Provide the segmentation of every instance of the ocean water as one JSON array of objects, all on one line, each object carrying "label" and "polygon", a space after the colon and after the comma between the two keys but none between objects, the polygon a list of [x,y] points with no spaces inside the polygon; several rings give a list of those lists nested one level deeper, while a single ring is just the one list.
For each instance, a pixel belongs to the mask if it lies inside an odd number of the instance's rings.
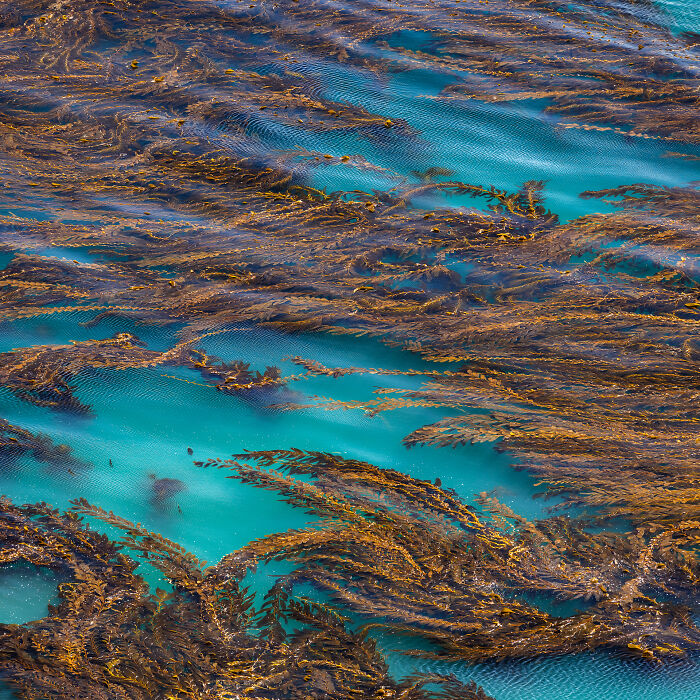
[{"label": "ocean water", "polygon": [[[413,408],[370,416],[357,409],[329,411],[321,407],[282,412],[259,400],[219,393],[193,371],[165,366],[134,370],[90,370],[74,379],[78,400],[93,407],[90,415],[72,415],[31,405],[0,386],[0,417],[69,447],[85,467],[81,469],[41,464],[29,457],[0,461],[0,492],[20,503],[45,501],[62,508],[78,496],[160,532],[211,563],[256,537],[305,524],[309,517],[280,502],[275,495],[228,480],[222,471],[197,469],[192,460],[229,456],[242,450],[293,447],[331,451],[427,479],[439,478],[467,501],[477,492],[492,491],[518,512],[532,518],[545,515],[550,503],[532,497],[538,492],[530,475],[513,470],[509,457],[485,443],[451,449],[424,447],[405,449],[401,439],[416,428],[451,414],[444,409]],[[413,134],[408,142],[388,132],[374,139],[344,130],[319,132],[283,125],[267,114],[246,120],[244,140],[238,123],[188,120],[183,132],[207,138],[234,154],[254,156],[265,163],[280,152],[301,151],[353,156],[350,165],[321,160],[308,174],[308,184],[327,191],[388,190],[405,181],[421,183],[420,174],[433,167],[452,171],[438,178],[514,190],[527,180],[545,180],[546,205],[564,220],[611,209],[604,201],[579,198],[580,192],[640,182],[680,187],[700,178],[697,160],[667,156],[671,151],[700,156],[699,147],[649,135],[631,136],[615,129],[569,128],[569,120],[547,111],[548,100],[447,102],[437,99],[444,87],[460,77],[453,69],[435,73],[418,66],[379,78],[373,72],[313,53],[297,55],[291,70],[318,85],[318,96],[406,122]],[[437,664],[393,653],[394,641],[382,640],[397,677],[418,670],[448,672],[478,681],[497,700],[689,700],[700,697],[700,663],[694,659],[656,667],[601,653],[500,664]],[[242,359],[261,371],[268,365],[279,366],[286,376],[301,370],[286,358],[297,355],[334,367],[359,366],[395,370],[446,368],[372,339],[303,334],[293,336],[244,325],[206,339],[204,348],[227,361]],[[109,337],[118,332],[134,332],[150,349],[163,350],[175,343],[177,328],[136,326],[127,318],[111,317],[88,327],[94,312],[49,315],[0,323],[0,350]],[[58,583],[48,574],[17,566],[0,568],[0,622],[19,623],[43,617]],[[378,388],[418,388],[420,378],[369,374],[336,378],[316,377],[292,383],[273,400],[307,403],[315,395],[344,401],[365,400]],[[646,3],[651,19],[665,22],[674,33],[700,31],[699,4],[694,0]],[[370,56],[395,52],[397,64],[408,60],[397,48],[430,52],[433,39],[429,26],[425,32],[398,31],[386,42],[369,41],[353,48]],[[27,250],[50,259],[92,261],[90,250],[37,248],[28,242]],[[1,214],[16,216],[18,231],[23,218],[40,218],[38,210],[0,197]],[[158,500],[152,484],[162,478],[179,479],[183,488],[170,498]],[[431,195],[421,205],[462,207],[479,205],[443,195]],[[286,70],[277,60],[261,60],[256,71],[265,76]],[[155,216],[184,217],[175,210],[149,205]],[[47,220],[62,202],[45,201]],[[0,268],[10,263],[13,253],[2,252]],[[133,203],[113,200],[107,206],[129,208]],[[359,161],[372,163],[373,169],[352,166]],[[5,688],[0,698],[14,697]]]}]

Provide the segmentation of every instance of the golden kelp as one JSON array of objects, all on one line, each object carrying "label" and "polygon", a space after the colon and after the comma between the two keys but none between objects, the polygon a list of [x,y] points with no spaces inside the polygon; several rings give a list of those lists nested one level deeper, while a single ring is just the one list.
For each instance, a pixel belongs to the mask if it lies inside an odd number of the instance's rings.
[{"label": "golden kelp", "polygon": [[9,389],[20,398],[36,405],[87,414],[91,408],[77,400],[70,382],[86,370],[104,368],[119,370],[143,368],[161,365],[174,365],[197,370],[218,389],[230,393],[281,386],[285,383],[278,368],[268,366],[263,373],[256,371],[254,375],[248,363],[241,361],[226,363],[219,358],[209,356],[203,351],[192,347],[193,341],[183,342],[164,352],[148,350],[138,338],[130,333],[119,333],[108,339],[76,342],[66,345],[36,346],[0,353],[0,385]]},{"label": "golden kelp", "polygon": [[[574,653],[606,646],[654,660],[699,648],[700,635],[687,604],[693,602],[699,572],[697,555],[700,522],[688,521],[668,527],[640,527],[627,534],[608,532],[593,534],[565,516],[531,523],[485,494],[478,499],[482,512],[461,502],[454,492],[395,471],[325,453],[296,450],[275,450],[240,454],[228,461],[212,460],[203,465],[231,469],[236,480],[281,493],[285,501],[320,518],[312,528],[269,535],[240,550],[255,559],[289,559],[300,566],[290,578],[298,583],[310,583],[328,593],[335,602],[371,620],[367,629],[379,627],[427,640],[432,646],[411,653],[438,658],[480,660],[530,657],[543,654]],[[584,609],[566,617],[547,612],[546,606],[557,600],[578,600]],[[293,475],[311,475],[315,482],[295,479]]]},{"label": "golden kelp", "polygon": [[[396,683],[388,675],[386,666],[368,635],[349,631],[344,618],[327,606],[292,595],[283,578],[271,589],[260,609],[253,608],[253,597],[242,584],[243,576],[256,562],[236,552],[224,557],[218,565],[209,567],[172,541],[80,500],[69,513],[60,513],[43,504],[18,507],[0,498],[0,564],[22,561],[54,570],[63,581],[58,588],[58,603],[51,606],[47,618],[21,625],[0,625],[0,677],[11,683],[20,697],[29,699],[122,698],[149,700],[153,698],[283,698],[346,700],[351,697],[420,700],[489,700],[478,687],[430,674]],[[159,590],[153,595],[136,571],[138,564],[126,551],[133,552],[161,572],[172,585],[172,592]],[[83,523],[82,515],[93,516],[123,531],[124,537],[118,544]]]},{"label": "golden kelp", "polygon": [[[359,197],[351,201],[299,191],[259,196],[257,221],[238,222],[235,236],[202,228],[196,238],[143,236],[125,237],[111,253],[113,228],[89,228],[90,248],[106,260],[89,266],[51,263],[39,256],[19,252],[0,275],[5,320],[78,310],[108,313],[151,323],[183,323],[184,348],[204,334],[246,321],[283,331],[316,330],[355,335],[372,334],[423,354],[428,360],[459,362],[450,373],[436,374],[422,390],[402,393],[399,401],[381,400],[368,406],[371,412],[412,404],[469,409],[466,413],[420,429],[407,438],[407,443],[457,444],[475,440],[498,440],[516,456],[516,463],[538,473],[551,492],[595,508],[596,517],[621,517],[637,525],[679,526],[697,516],[697,332],[700,303],[697,284],[698,189],[633,186],[596,195],[622,198],[621,211],[585,217],[560,226],[541,204],[539,183],[531,183],[515,194],[454,183],[430,183],[420,187],[457,192],[490,200],[492,212],[412,209],[409,205],[415,191]],[[44,244],[76,245],[83,226],[38,222],[21,225]],[[476,270],[463,280],[448,267],[448,255],[472,264]],[[221,375],[223,365],[216,360],[207,372]],[[240,367],[233,367],[231,385],[240,383]],[[237,196],[252,196],[245,187]]]},{"label": "golden kelp", "polygon": [[[171,542],[82,502],[75,508],[125,530],[125,547],[144,556],[175,584],[174,593],[150,595],[126,552],[66,514],[2,502],[1,562],[24,560],[71,575],[51,616],[34,624],[0,628],[0,667],[27,698],[276,697],[479,697],[478,690],[447,683],[441,695],[426,688],[432,676],[393,684],[367,636],[354,634],[327,606],[289,597],[294,582],[311,582],[372,623],[428,640],[435,655],[476,661],[609,647],[657,660],[697,648],[698,635],[688,609],[697,586],[698,504],[698,369],[700,189],[639,184],[583,194],[617,203],[616,210],[563,223],[545,207],[543,182],[527,181],[518,192],[450,180],[439,164],[413,174],[418,183],[357,156],[265,147],[266,128],[349,137],[409,149],[421,136],[401,119],[327,98],[320,78],[295,70],[309,57],[329,57],[382,80],[390,73],[422,67],[450,78],[438,101],[547,99],[545,109],[575,120],[558,128],[590,128],[679,142],[686,150],[699,142],[696,39],[645,20],[646,2],[567,3],[513,0],[418,2],[346,9],[323,0],[212,4],[192,0],[100,3],[23,1],[2,9],[0,32],[0,172],[5,200],[0,216],[0,248],[13,258],[0,272],[0,322],[74,313],[91,326],[111,315],[137,324],[172,325],[180,335],[167,352],[149,350],[132,334],[59,346],[36,346],[2,353],[0,385],[38,406],[87,412],[74,389],[81,372],[172,365],[192,369],[226,393],[269,390],[288,380],[274,368],[254,372],[255,356],[228,363],[206,353],[199,340],[237,326],[378,337],[448,368],[422,370],[425,386],[350,403],[333,400],[326,407],[360,408],[370,413],[410,406],[442,407],[446,417],[407,436],[406,445],[494,441],[573,511],[533,524],[484,496],[473,509],[439,486],[334,456],[291,452],[247,454],[245,458],[317,478],[314,484],[232,462],[237,478],[275,490],[322,518],[316,529],[267,537],[207,569]],[[273,588],[263,609],[254,612],[241,581],[249,565],[276,556],[299,562],[299,571]],[[2,454],[70,464],[69,449],[4,421],[0,425]],[[312,170],[328,164],[384,175],[386,192],[327,192],[310,186]],[[294,359],[310,375],[339,376],[382,369],[325,367],[312,357]],[[560,618],[532,598],[581,600],[582,612]],[[430,33],[420,49],[394,46],[398,31]],[[53,246],[77,250],[75,260],[50,256]],[[446,195],[463,207],[425,208]],[[285,620],[301,625],[297,632],[285,631]],[[611,529],[592,534],[591,523]]]},{"label": "golden kelp", "polygon": [[[184,323],[185,345],[210,332],[248,321],[284,331],[314,330],[380,337],[423,354],[429,360],[462,363],[416,392],[402,393],[399,401],[380,400],[368,406],[371,412],[412,404],[463,408],[471,411],[413,432],[406,443],[456,444],[474,440],[498,440],[516,455],[516,463],[535,471],[552,492],[594,507],[598,516],[619,516],[637,524],[677,524],[695,517],[697,509],[697,335],[699,302],[697,276],[698,189],[637,186],[588,195],[622,198],[622,207],[615,213],[587,216],[560,226],[541,204],[539,182],[513,194],[455,183],[430,183],[420,187],[459,192],[491,201],[490,214],[464,210],[424,210],[409,208],[413,191],[359,197],[351,201],[299,191],[258,196],[256,220],[238,221],[235,236],[201,228],[197,237],[126,235],[112,253],[113,229],[41,222],[22,223],[23,230],[43,244],[88,245],[106,261],[89,265],[60,263],[22,252],[0,273],[5,320],[70,311],[109,313],[152,323]],[[463,280],[448,267],[448,255],[473,265],[476,270]],[[253,197],[246,185],[237,196]],[[236,367],[231,384],[240,384]]]}]

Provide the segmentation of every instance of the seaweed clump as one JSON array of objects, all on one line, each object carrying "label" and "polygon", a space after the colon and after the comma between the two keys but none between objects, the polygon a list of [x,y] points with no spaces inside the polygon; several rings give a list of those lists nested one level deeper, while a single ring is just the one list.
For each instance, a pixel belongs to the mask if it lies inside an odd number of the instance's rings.
[{"label": "seaweed clump", "polygon": [[197,371],[217,389],[232,394],[267,390],[286,385],[277,367],[267,367],[263,373],[251,370],[249,364],[239,360],[227,363],[192,346],[198,338],[177,344],[165,351],[149,350],[135,334],[123,332],[105,339],[83,341],[62,345],[40,345],[17,349],[0,354],[0,384],[14,393],[18,398],[38,406],[82,414],[90,414],[92,410],[90,406],[80,401],[76,395],[75,381],[82,375],[99,369],[122,370],[166,366],[177,366]]},{"label": "seaweed clump", "polygon": [[11,423],[4,419],[0,419],[0,467],[14,467],[19,457],[28,456],[53,468],[69,470],[87,468],[87,463],[75,456],[70,446],[63,444],[55,444],[53,440],[46,435],[33,433],[26,429]]},{"label": "seaweed clump", "polygon": [[[345,700],[350,697],[420,700],[489,700],[474,684],[463,685],[454,679],[427,674],[397,683],[389,677],[386,665],[368,635],[350,631],[343,617],[324,604],[291,595],[282,579],[271,590],[258,610],[242,579],[256,561],[236,552],[226,556],[217,565],[208,567],[174,542],[81,500],[67,514],[56,511],[45,504],[16,506],[3,497],[0,501],[0,564],[22,561],[57,571],[65,581],[58,587],[58,604],[50,606],[48,617],[22,625],[0,625],[0,677],[11,684],[22,699],[124,698],[148,700],[155,698],[283,698]],[[134,554],[155,567],[169,582],[173,590],[152,592],[139,574]],[[82,516],[94,517],[124,532],[118,543],[87,526]]]},{"label": "seaweed clump", "polygon": [[[241,453],[229,461],[211,460],[204,465],[233,470],[232,479],[280,493],[285,501],[320,518],[312,528],[274,534],[251,543],[241,551],[261,560],[284,559],[299,565],[289,580],[315,586],[343,609],[351,609],[368,620],[366,629],[382,629],[430,643],[409,653],[441,659],[479,661],[523,658],[607,648],[653,660],[683,655],[700,647],[700,632],[691,617],[699,571],[696,547],[700,539],[700,524],[691,520],[670,528],[639,527],[629,534],[610,531],[593,533],[581,523],[562,516],[531,522],[484,493],[473,507],[464,504],[452,490],[396,472],[331,454],[290,449]],[[546,610],[558,600],[577,601],[579,612],[565,616]],[[314,477],[311,483],[293,476]]]},{"label": "seaweed clump", "polygon": [[[251,543],[208,566],[174,542],[79,498],[65,514],[43,504],[19,506],[0,498],[0,565],[23,561],[59,573],[58,601],[44,618],[21,625],[0,624],[0,674],[24,699],[202,697],[298,698],[404,698],[411,700],[488,700],[478,686],[428,672],[394,682],[371,634],[378,631],[422,641],[421,647],[403,653],[438,659],[477,661],[528,658],[544,654],[578,653],[600,647],[654,661],[681,656],[700,647],[700,632],[692,618],[693,593],[699,574],[697,555],[700,527],[696,521],[666,530],[638,528],[630,535],[611,532],[592,533],[564,516],[529,522],[484,493],[470,507],[448,488],[337,455],[291,449],[241,453],[230,460],[211,460],[201,466],[232,470],[231,479],[278,492],[285,501],[318,517],[313,527],[274,534]],[[273,559],[295,563],[293,572],[277,578],[259,606],[245,584],[246,573]],[[157,570],[172,588],[152,592],[137,571],[139,559]],[[120,541],[112,540],[86,523],[88,516],[123,532]],[[556,600],[577,601],[580,611],[564,615],[548,610]],[[342,611],[350,611],[366,622],[360,629]]]}]

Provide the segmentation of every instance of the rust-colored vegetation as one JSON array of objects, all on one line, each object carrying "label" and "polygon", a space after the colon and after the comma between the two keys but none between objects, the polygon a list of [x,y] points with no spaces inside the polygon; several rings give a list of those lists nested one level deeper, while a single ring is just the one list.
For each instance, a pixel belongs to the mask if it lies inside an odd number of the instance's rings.
[{"label": "rust-colored vegetation", "polygon": [[[231,469],[236,480],[281,493],[286,501],[321,518],[312,529],[275,534],[250,544],[243,551],[258,559],[290,559],[300,565],[291,580],[313,584],[342,606],[372,620],[368,628],[381,627],[428,641],[432,645],[412,653],[440,658],[478,660],[532,657],[539,654],[573,653],[605,646],[653,660],[699,648],[700,634],[689,613],[699,570],[696,549],[700,535],[700,524],[691,520],[666,528],[659,526],[637,527],[631,533],[587,532],[581,523],[562,516],[531,523],[484,493],[478,497],[474,508],[463,503],[453,492],[395,471],[325,453],[281,450],[238,454],[232,461],[213,460],[204,465]],[[579,601],[582,611],[564,618],[546,611],[556,599]],[[314,483],[294,479],[293,475],[312,475]]]},{"label": "rust-colored vegetation", "polygon": [[[312,529],[265,537],[208,568],[171,541],[80,501],[70,514],[0,501],[0,564],[23,560],[61,572],[60,602],[38,623],[0,626],[0,670],[26,698],[454,698],[485,698],[480,690],[429,676],[392,681],[368,633],[377,627],[424,641],[420,654],[473,661],[608,648],[658,661],[698,648],[698,631],[690,616],[697,584],[700,527],[698,374],[700,190],[639,184],[583,194],[615,203],[615,210],[564,223],[544,205],[544,183],[529,181],[518,191],[448,180],[451,171],[435,166],[410,178],[382,170],[394,185],[388,192],[327,192],[311,187],[310,174],[327,165],[381,171],[360,156],[260,149],[262,114],[280,128],[406,144],[419,137],[401,118],[326,99],[317,82],[294,69],[304,56],[328,56],[382,79],[390,72],[422,67],[452,77],[436,101],[547,99],[546,110],[566,119],[558,128],[590,128],[670,141],[668,156],[683,157],[700,139],[696,36],[672,33],[634,16],[642,2],[590,4],[579,12],[568,3],[511,0],[423,2],[346,12],[322,0],[211,4],[193,0],[98,3],[76,0],[56,4],[24,0],[2,9],[0,32],[0,175],[5,203],[0,214],[0,250],[13,258],[0,272],[0,323],[71,313],[90,327],[111,316],[129,325],[173,326],[179,336],[169,351],[150,350],[129,332],[98,340],[11,350],[0,355],[0,387],[25,401],[50,409],[89,412],[74,388],[81,373],[172,365],[191,370],[226,394],[265,391],[295,380],[249,356],[230,363],[206,353],[202,338],[235,327],[376,337],[442,365],[408,372],[426,379],[418,390],[387,390],[353,403],[320,400],[306,405],[381,411],[417,406],[444,409],[443,419],[405,436],[405,444],[450,446],[489,440],[532,474],[563,511],[531,523],[484,494],[469,506],[441,487],[337,456],[289,451],[247,454],[225,465],[236,479],[276,491],[320,518]],[[51,464],[76,464],[69,449],[3,420],[0,424],[1,461],[29,455]],[[261,609],[254,607],[242,579],[257,562],[290,559],[298,569],[273,587]],[[172,593],[149,592],[131,554],[142,556],[174,584]],[[308,376],[397,371],[357,367],[325,367],[314,358],[293,358]],[[431,32],[432,42],[420,50],[395,47],[397,29]],[[125,532],[119,545],[89,529],[77,516],[92,515]],[[326,596],[323,603],[297,597],[294,585],[311,583]],[[579,601],[580,612],[558,617],[549,604],[561,599]],[[73,250],[82,261],[51,257],[51,245]],[[366,620],[360,633],[341,614],[347,608]],[[431,195],[463,206],[423,208]],[[355,49],[363,41],[377,44],[371,56]],[[279,17],[293,15],[298,32]],[[260,73],[270,61],[284,69]]]},{"label": "rust-colored vegetation", "polygon": [[[291,595],[283,579],[273,588],[258,609],[241,579],[255,562],[235,553],[224,558],[217,566],[207,567],[180,546],[135,524],[79,500],[68,514],[57,512],[44,505],[16,507],[4,498],[0,502],[0,564],[23,561],[54,570],[65,581],[59,585],[59,600],[42,620],[24,625],[0,625],[0,673],[25,698],[84,698],[149,700],[154,697],[190,699],[219,698],[325,698],[343,700],[352,697],[421,700],[488,700],[483,690],[431,674],[397,683],[388,676],[387,669],[369,636],[349,630],[343,617],[325,605]],[[150,562],[172,585],[171,593],[161,590],[152,593],[136,570],[138,563],[128,551]],[[118,544],[90,528],[81,520],[82,515],[93,516],[125,532]]]}]

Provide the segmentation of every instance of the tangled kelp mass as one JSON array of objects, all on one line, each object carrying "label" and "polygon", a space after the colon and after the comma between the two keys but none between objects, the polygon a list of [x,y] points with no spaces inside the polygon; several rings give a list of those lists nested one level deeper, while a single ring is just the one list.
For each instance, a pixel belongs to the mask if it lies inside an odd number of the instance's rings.
[{"label": "tangled kelp mass", "polygon": [[[2,563],[24,560],[54,570],[70,580],[59,585],[59,599],[47,618],[25,625],[0,625],[0,668],[25,697],[223,697],[296,698],[399,697],[419,700],[433,698],[487,698],[480,688],[433,675],[393,682],[367,633],[378,626],[401,634],[420,635],[440,651],[417,650],[412,653],[472,659],[510,657],[586,649],[600,645],[617,646],[651,659],[680,654],[700,644],[700,634],[686,605],[662,602],[663,595],[687,596],[688,581],[697,579],[697,552],[676,543],[699,542],[699,523],[660,532],[638,528],[631,538],[611,533],[592,535],[562,517],[532,524],[489,497],[479,498],[480,512],[462,503],[453,492],[390,470],[328,454],[288,450],[237,455],[243,462],[214,460],[205,465],[233,469],[235,479],[281,493],[287,501],[322,517],[316,528],[276,534],[254,542],[209,567],[174,542],[80,499],[67,514],[43,505],[17,507],[2,499]],[[271,558],[290,559],[300,565],[294,572],[278,579],[258,610],[242,580],[248,570]],[[330,593],[334,601],[374,621],[359,633],[348,631],[348,620],[326,604],[299,595],[296,588],[306,582]],[[566,618],[551,615],[522,598],[530,593],[592,602],[581,612]],[[136,553],[164,575],[174,590],[151,593],[126,549]],[[117,544],[87,526],[79,516],[95,517],[125,533]],[[294,479],[284,473],[314,476],[316,484]],[[252,462],[282,469],[265,471]],[[436,692],[424,686],[444,685]]]},{"label": "tangled kelp mass", "polygon": [[[168,362],[196,368],[223,390],[282,382],[279,371],[272,367],[255,378],[243,364],[226,364],[195,349],[198,337],[244,321],[286,331],[320,330],[353,335],[374,334],[422,353],[429,360],[463,363],[448,372],[434,371],[423,389],[351,404],[330,400],[326,407],[360,407],[373,413],[406,406],[441,406],[468,411],[414,431],[405,442],[446,445],[503,438],[498,447],[516,453],[519,463],[538,474],[550,493],[562,494],[573,503],[598,506],[597,517],[622,517],[636,523],[679,523],[696,518],[696,429],[698,293],[697,271],[698,190],[637,186],[593,195],[622,197],[620,211],[559,224],[539,201],[539,183],[531,183],[514,195],[449,183],[429,186],[461,189],[496,202],[492,214],[445,210],[433,212],[406,208],[396,196],[388,202],[368,200],[374,210],[368,217],[366,203],[306,200],[271,205],[305,215],[290,234],[279,233],[253,250],[221,235],[181,241],[134,242],[138,263],[100,263],[98,270],[117,268],[126,281],[86,293],[92,276],[84,269],[72,276],[68,267],[20,253],[0,275],[9,298],[4,314],[18,317],[87,310],[130,316],[144,323],[186,322],[183,343],[164,353],[146,350],[123,338],[66,347],[15,351],[0,378],[5,386],[36,403],[74,405],[64,378],[93,366],[132,367]],[[464,281],[444,261],[455,256],[475,267]],[[68,242],[53,223],[33,226],[51,242]],[[142,270],[149,260],[153,267],[168,265],[177,276],[164,280]],[[331,249],[321,226],[335,213],[337,239]],[[359,369],[329,370],[307,364],[307,373],[348,374]],[[82,305],[57,306],[58,300],[88,296]],[[201,269],[183,269],[194,257]]]},{"label": "tangled kelp mass", "polygon": [[[252,597],[240,583],[251,562],[233,554],[211,568],[178,545],[137,525],[80,500],[70,513],[61,513],[43,505],[16,507],[4,498],[0,503],[1,540],[0,560],[5,564],[19,560],[54,569],[70,579],[59,586],[59,600],[48,617],[30,626],[0,625],[0,670],[26,698],[236,698],[405,698],[409,700],[451,699],[488,700],[477,686],[466,686],[453,679],[428,676],[394,683],[368,636],[348,631],[341,616],[319,603],[290,598],[281,584],[271,590],[260,610],[252,608]],[[174,588],[170,593],[159,589],[154,595],[136,571],[137,562],[123,550],[126,546],[162,572]],[[85,526],[78,515],[94,516],[125,532],[119,544]],[[297,629],[287,633],[282,622],[295,622]],[[432,691],[424,686],[442,684],[442,690]]]},{"label": "tangled kelp mass", "polygon": [[[273,435],[277,419],[354,409],[378,420],[397,410],[421,416],[421,425],[386,437],[409,446],[458,447],[483,442],[506,454],[554,503],[554,511],[530,519],[488,494],[471,495],[391,469],[333,454],[335,436],[321,423],[325,451],[261,450],[196,463],[230,468],[235,479],[272,491],[317,518],[311,527],[267,534],[208,567],[174,541],[79,499],[68,512],[0,501],[0,563],[47,567],[61,578],[57,602],[42,621],[0,626],[0,673],[26,698],[484,698],[478,686],[427,672],[396,682],[372,636],[405,642],[404,656],[481,663],[596,651],[667,663],[697,653],[698,415],[700,189],[691,180],[700,140],[698,33],[669,31],[663,10],[648,1],[567,3],[514,0],[416,2],[234,1],[24,1],[0,7],[0,179],[0,324],[16,333],[0,354],[0,471],[18,475],[33,461],[73,477],[71,498],[82,497],[90,464],[50,428],[100,418],[85,384],[117,395],[117,375],[184,382],[264,416]],[[507,130],[490,123],[524,116],[552,142],[588,137],[591,164],[594,150],[635,148],[665,164],[647,174],[575,181],[586,214],[564,202],[557,161],[543,177],[537,150],[522,157]],[[370,337],[412,353],[411,368],[329,363],[291,341],[332,336],[361,349]],[[197,490],[192,476],[174,478],[155,461],[145,493],[151,518],[182,518]],[[420,98],[424,110],[438,109],[437,140],[447,140],[452,123],[471,123],[457,157],[440,156],[411,106]],[[230,334],[263,330],[282,340],[275,360],[258,348],[213,353],[210,345]],[[363,375],[407,380],[358,398],[314,393]],[[256,603],[243,578],[274,559],[295,568],[264,588],[264,601]],[[495,130],[487,148],[504,156],[507,173],[470,163],[469,142]],[[161,572],[173,591],[152,591],[137,571],[137,555]],[[86,515],[125,533],[117,543],[82,522]],[[119,481],[119,453],[99,455]],[[81,340],[51,337],[60,320]],[[258,439],[241,429],[235,440]]]},{"label": "tangled kelp mass", "polygon": [[[459,370],[436,374],[420,391],[401,391],[399,400],[382,391],[384,398],[347,404],[327,400],[326,407],[362,408],[373,413],[415,404],[463,408],[468,412],[419,429],[404,439],[408,445],[423,443],[454,445],[470,441],[501,440],[498,447],[515,454],[519,465],[536,472],[550,494],[559,494],[572,504],[596,506],[596,518],[622,518],[637,523],[677,523],[696,519],[697,414],[698,300],[697,238],[700,200],[697,190],[669,191],[640,186],[595,195],[622,197],[620,213],[586,217],[518,241],[504,234],[502,243],[473,244],[459,253],[479,266],[478,280],[438,299],[453,312],[396,320],[390,333],[408,344],[413,336],[422,339],[412,345],[432,360],[465,362]],[[576,266],[568,261],[590,257]],[[335,373],[363,370],[335,368]],[[325,371],[308,365],[310,373]]]},{"label": "tangled kelp mass", "polygon": [[[617,646],[652,659],[698,647],[700,635],[681,599],[693,600],[690,592],[697,579],[698,522],[688,522],[677,528],[638,528],[630,537],[608,532],[590,534],[565,517],[531,523],[494,500],[483,495],[479,501],[487,517],[462,503],[453,493],[395,472],[328,454],[295,450],[245,453],[237,458],[279,467],[268,472],[248,463],[212,461],[205,465],[232,468],[238,480],[281,493],[291,503],[323,518],[317,528],[272,535],[244,548],[255,558],[288,558],[303,565],[290,578],[311,583],[331,593],[335,601],[365,616],[388,621],[372,623],[406,634],[421,636],[439,647],[439,652],[421,650],[413,653],[475,660],[578,651],[604,645]],[[562,619],[514,597],[531,595],[591,602],[582,612]],[[313,475],[318,480],[313,485],[285,475]],[[672,605],[661,601],[670,593],[676,601]]]},{"label": "tangled kelp mass", "polygon": [[231,393],[280,385],[284,383],[277,367],[267,367],[263,373],[256,371],[254,375],[248,363],[241,361],[227,363],[217,357],[211,357],[201,350],[191,347],[192,341],[178,344],[166,352],[149,351],[137,337],[129,333],[120,333],[104,340],[76,342],[61,346],[35,346],[0,354],[0,383],[22,399],[40,406],[82,413],[90,412],[90,407],[80,403],[68,381],[86,370],[99,368],[126,369],[166,365],[182,366],[200,371],[219,390]]}]

